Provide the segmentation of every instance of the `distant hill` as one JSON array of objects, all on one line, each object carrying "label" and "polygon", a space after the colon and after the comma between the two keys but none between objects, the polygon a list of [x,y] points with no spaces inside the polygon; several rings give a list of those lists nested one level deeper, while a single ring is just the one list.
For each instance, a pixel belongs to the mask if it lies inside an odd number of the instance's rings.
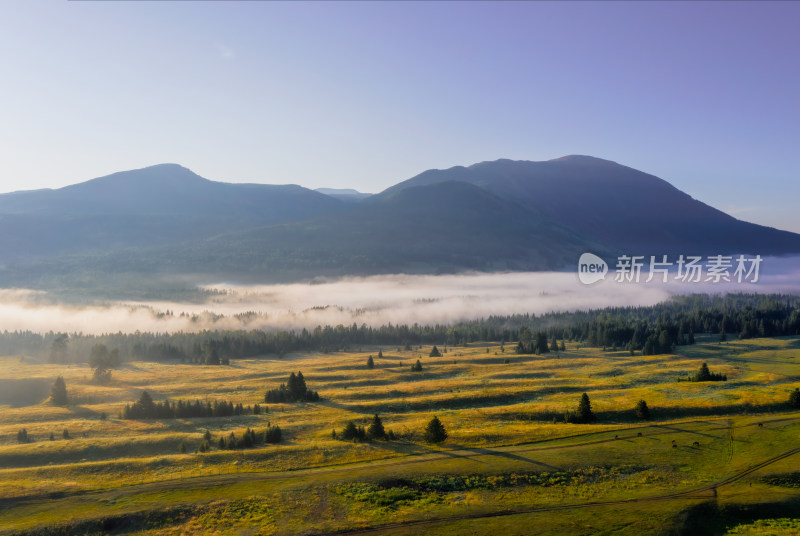
[{"label": "distant hill", "polygon": [[354,189],[323,188],[318,188],[314,191],[336,198],[347,201],[364,199],[372,195],[372,194],[360,192]]},{"label": "distant hill", "polygon": [[581,252],[589,251],[608,257],[623,253],[643,255],[743,253],[769,255],[800,253],[800,235],[740,221],[688,196],[659,178],[609,161],[585,156],[570,156],[544,162],[500,160],[444,170],[430,170],[377,194],[357,200],[350,191],[312,191],[301,187],[222,183],[206,180],[179,166],[170,164],[111,175],[65,188],[0,195],[0,246],[4,265],[0,267],[0,286],[48,287],[114,285],[164,275],[263,282],[304,280],[320,276],[361,275],[384,273],[449,273],[467,270],[571,270]]},{"label": "distant hill", "polygon": [[182,242],[236,231],[262,225],[303,219],[341,210],[343,203],[328,196],[294,185],[232,184],[207,180],[180,166],[173,164],[163,164],[142,169],[117,173],[62,188],[0,194],[0,262],[94,251],[106,252],[118,248]]}]

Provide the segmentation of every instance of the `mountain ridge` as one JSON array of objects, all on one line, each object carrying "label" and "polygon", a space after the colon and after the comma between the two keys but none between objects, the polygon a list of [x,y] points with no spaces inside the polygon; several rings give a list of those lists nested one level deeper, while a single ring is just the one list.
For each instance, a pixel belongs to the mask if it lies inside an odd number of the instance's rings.
[{"label": "mountain ridge", "polygon": [[214,278],[234,277],[254,281],[301,280],[322,276],[367,275],[379,273],[451,273],[466,270],[491,271],[554,270],[570,269],[582,252],[591,251],[601,255],[722,254],[740,253],[770,255],[800,254],[800,235],[744,222],[692,198],[663,179],[608,160],[580,154],[539,162],[504,159],[424,172],[373,195],[359,199],[346,199],[294,185],[261,185],[210,181],[175,163],[114,174],[55,190],[36,191],[20,198],[15,193],[0,196],[0,286],[48,286],[133,274],[137,277],[192,273]]}]

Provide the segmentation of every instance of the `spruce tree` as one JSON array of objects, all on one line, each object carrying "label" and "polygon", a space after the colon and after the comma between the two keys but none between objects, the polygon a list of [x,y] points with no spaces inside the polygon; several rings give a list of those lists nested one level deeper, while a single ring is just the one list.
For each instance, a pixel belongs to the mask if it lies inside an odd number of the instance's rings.
[{"label": "spruce tree", "polygon": [[372,356],[371,354],[368,358],[367,363],[367,368],[369,369],[373,369],[374,367],[374,361]]},{"label": "spruce tree", "polygon": [[434,345],[429,355],[429,357],[441,357],[441,354],[436,345]]},{"label": "spruce tree", "polygon": [[64,406],[68,404],[68,399],[65,382],[62,376],[58,376],[53,385],[51,391],[51,402],[55,405],[60,406]]},{"label": "spruce tree", "polygon": [[591,404],[587,393],[582,393],[578,408],[578,417],[581,423],[589,423],[594,421],[595,417],[593,413],[591,408]]},{"label": "spruce tree", "polygon": [[706,363],[702,363],[700,370],[697,376],[697,381],[700,382],[711,381],[711,374],[708,367]]},{"label": "spruce tree", "polygon": [[424,435],[425,441],[431,443],[442,443],[448,436],[444,426],[436,415],[427,424]]},{"label": "spruce tree", "polygon": [[650,420],[650,412],[648,406],[644,400],[640,400],[637,404],[636,409],[636,414],[639,419],[644,420]]},{"label": "spruce tree", "polygon": [[789,402],[792,407],[800,409],[800,389],[796,387],[795,391],[791,392],[789,399]]},{"label": "spruce tree", "polygon": [[546,333],[542,332],[538,332],[536,335],[536,340],[534,350],[536,354],[543,354],[551,352],[547,341]]},{"label": "spruce tree", "polygon": [[378,414],[375,414],[372,422],[368,428],[367,435],[372,439],[383,439],[386,435],[384,427],[380,418]]}]

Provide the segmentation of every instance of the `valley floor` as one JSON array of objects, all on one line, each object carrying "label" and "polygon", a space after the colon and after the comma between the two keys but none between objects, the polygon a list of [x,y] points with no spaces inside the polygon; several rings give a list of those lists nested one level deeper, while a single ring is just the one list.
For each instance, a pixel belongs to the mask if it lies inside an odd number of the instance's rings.
[{"label": "valley floor", "polygon": [[[494,342],[449,348],[439,357],[428,357],[431,348],[363,348],[345,353],[295,355],[233,361],[231,367],[132,362],[113,372],[108,385],[93,385],[88,367],[40,364],[14,357],[0,358],[0,437],[0,534],[465,534],[792,534],[800,531],[800,439],[800,413],[787,405],[789,393],[799,386],[800,337],[717,342],[699,337],[698,345],[679,347],[676,354],[647,356],[583,347],[567,341],[566,351],[542,355],[518,355]],[[119,413],[146,389],[156,400],[227,400],[252,406],[298,369],[323,399],[315,403],[268,404],[266,413],[202,419],[122,420]],[[261,430],[277,424],[284,433],[281,444],[238,450],[218,449],[216,439],[249,429]],[[397,439],[355,443],[332,438],[351,420],[366,428],[376,412]],[[587,392],[598,420],[592,424],[565,424],[564,411],[575,410],[582,392]],[[45,402],[50,386],[59,374],[65,379],[71,404],[61,409]],[[450,434],[445,442],[434,446],[422,440],[425,424],[436,414]],[[729,378],[726,382],[677,382],[698,370],[702,361]],[[646,400],[653,419],[641,422],[633,410],[638,400]],[[196,452],[207,429],[213,438],[210,452]],[[33,441],[19,444],[15,436],[24,427]],[[420,373],[410,370],[418,358],[424,367]],[[26,406],[12,407],[22,391]],[[365,366],[371,354],[375,368]]]}]

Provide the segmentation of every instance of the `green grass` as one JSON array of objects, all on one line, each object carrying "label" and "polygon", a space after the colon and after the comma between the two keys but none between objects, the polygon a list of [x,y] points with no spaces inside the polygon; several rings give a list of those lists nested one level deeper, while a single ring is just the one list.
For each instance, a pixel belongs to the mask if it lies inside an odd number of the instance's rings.
[{"label": "green grass", "polygon": [[[715,497],[709,488],[689,496],[669,497],[673,492],[704,487],[800,445],[800,414],[787,407],[788,392],[799,386],[800,339],[791,337],[718,343],[702,339],[699,345],[679,348],[676,354],[645,357],[567,344],[567,352],[542,356],[515,355],[492,343],[451,348],[439,358],[428,358],[429,347],[402,350],[365,348],[357,352],[236,360],[231,368],[134,362],[114,372],[109,386],[93,386],[88,367],[38,364],[12,357],[0,358],[0,384],[18,393],[39,386],[16,407],[10,394],[0,417],[0,534],[22,531],[51,531],[59,523],[66,532],[89,533],[103,523],[126,527],[125,534],[277,534],[320,533],[377,527],[380,534],[452,534],[464,529],[476,534],[645,534],[680,529],[694,523],[693,511],[710,499],[723,506],[716,518],[725,530],[749,530],[756,520],[727,515],[741,504],[773,509],[800,494],[795,482],[797,456],[783,459],[717,489]],[[308,384],[324,398],[317,404],[269,404],[267,413],[257,416],[156,421],[126,421],[117,415],[146,388],[155,398],[229,400],[251,406],[295,371],[302,370]],[[215,438],[249,428],[262,429],[269,423],[281,426],[285,442],[244,451],[194,452],[207,428]],[[402,439],[358,444],[331,439],[331,429],[341,430],[350,419],[365,427],[374,412]],[[564,411],[574,409],[582,392],[587,392],[599,421],[591,425],[564,424]],[[73,404],[65,408],[50,407],[40,392],[63,374]],[[423,426],[436,413],[450,432],[447,441],[437,447],[421,441]],[[696,371],[702,362],[728,375],[729,382],[693,383],[676,380]],[[639,422],[632,411],[639,399],[646,399],[654,420]],[[17,445],[16,431],[24,427],[36,441]],[[409,370],[418,357],[424,365],[421,374]],[[368,355],[375,357],[375,370],[365,368]],[[181,441],[189,447],[186,455],[178,452]],[[60,439],[66,427],[72,439]]]}]

